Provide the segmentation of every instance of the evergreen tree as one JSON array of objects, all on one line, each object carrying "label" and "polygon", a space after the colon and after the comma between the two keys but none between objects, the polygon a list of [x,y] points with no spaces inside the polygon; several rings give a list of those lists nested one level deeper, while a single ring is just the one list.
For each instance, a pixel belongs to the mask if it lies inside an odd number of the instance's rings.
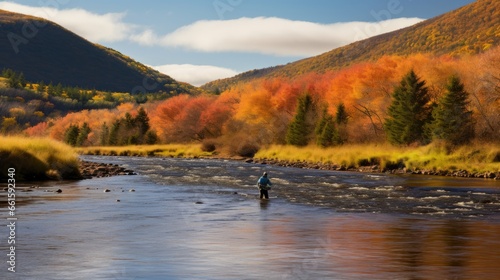
[{"label": "evergreen tree", "polygon": [[20,88],[25,88],[27,83],[27,81],[26,80],[23,72],[22,72],[20,73],[19,73],[17,77]]},{"label": "evergreen tree", "polygon": [[337,111],[335,121],[337,125],[347,124],[349,116],[348,115],[344,104],[341,102],[337,107]]},{"label": "evergreen tree", "polygon": [[132,129],[135,125],[135,120],[130,113],[127,112],[125,115],[124,120],[125,127],[128,129]]},{"label": "evergreen tree", "polygon": [[148,130],[145,136],[145,144],[152,145],[157,143],[159,139],[159,138],[156,132],[154,131]]},{"label": "evergreen tree", "polygon": [[19,74],[10,69],[8,69],[3,71],[3,76],[7,78],[7,86],[10,88],[18,89],[22,89],[26,87],[26,82],[23,72],[19,73]]},{"label": "evergreen tree", "polygon": [[91,131],[90,127],[89,127],[88,123],[84,122],[82,126],[79,130],[79,132],[78,136],[76,140],[76,146],[83,146],[83,145],[87,139],[89,134]]},{"label": "evergreen tree", "polygon": [[44,82],[42,81],[41,80],[38,84],[37,90],[38,91],[36,92],[41,94],[45,92],[45,88],[46,86]]},{"label": "evergreen tree", "polygon": [[469,94],[464,90],[464,86],[458,76],[452,76],[446,88],[446,92],[436,107],[433,111],[433,121],[431,127],[433,139],[441,139],[455,145],[466,144],[474,137],[474,125],[471,111],[467,108],[469,103],[468,98]]},{"label": "evergreen tree", "polygon": [[8,78],[12,77],[15,73],[12,69],[6,68],[8,69],[3,69],[2,71],[2,75],[4,78]]},{"label": "evergreen tree", "polygon": [[388,109],[388,117],[385,121],[385,127],[388,139],[391,143],[396,144],[406,145],[417,142],[424,143],[428,141],[424,131],[424,127],[429,121],[431,117],[431,108],[429,104],[429,97],[427,88],[425,86],[425,81],[421,81],[412,69],[408,74],[404,76],[399,85],[394,90],[392,102]]},{"label": "evergreen tree", "polygon": [[102,146],[106,146],[109,145],[109,141],[110,133],[109,128],[106,123],[107,122],[104,122],[101,129],[100,141],[100,145]]},{"label": "evergreen tree", "polygon": [[306,120],[308,113],[312,108],[312,100],[311,95],[307,94],[300,98],[299,98],[295,116],[289,126],[286,136],[286,140],[287,144],[298,146],[304,146],[308,144],[308,137],[310,133],[310,126]]},{"label": "evergreen tree", "polygon": [[66,130],[65,135],[65,142],[70,145],[72,146],[76,146],[79,133],[80,129],[78,125],[70,125],[70,127]]},{"label": "evergreen tree", "polygon": [[119,141],[119,131],[121,124],[120,120],[118,120],[114,122],[110,130],[109,135],[108,144],[112,146],[115,146],[120,144]]},{"label": "evergreen tree", "polygon": [[322,116],[316,127],[315,132],[317,138],[316,139],[318,145],[324,147],[332,146],[335,142],[336,138],[338,138],[336,129],[335,128],[335,122],[333,117],[328,112],[328,107],[325,107],[323,110]]},{"label": "evergreen tree", "polygon": [[335,118],[335,123],[337,124],[337,128],[336,139],[333,140],[337,144],[342,144],[346,142],[347,142],[348,138],[347,127],[349,116],[343,103],[341,103],[337,105],[337,110]]},{"label": "evergreen tree", "polygon": [[54,96],[55,94],[55,89],[53,83],[52,85],[52,81],[47,87],[47,94],[50,96]]},{"label": "evergreen tree", "polygon": [[139,130],[139,134],[142,138],[146,133],[150,128],[149,119],[149,118],[144,108],[140,107],[138,111],[138,113],[135,119],[135,123]]}]

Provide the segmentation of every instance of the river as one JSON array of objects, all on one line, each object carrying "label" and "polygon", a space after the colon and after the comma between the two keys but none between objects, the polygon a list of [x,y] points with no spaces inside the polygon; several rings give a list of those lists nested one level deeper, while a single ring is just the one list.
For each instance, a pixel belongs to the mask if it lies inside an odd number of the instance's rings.
[{"label": "river", "polygon": [[[35,183],[29,192],[18,192],[16,215],[16,273],[8,272],[6,263],[8,228],[0,230],[0,248],[3,253],[1,279],[500,279],[500,181],[412,175],[392,175],[296,169],[225,160],[140,158],[132,157],[83,157],[87,160],[119,164],[136,171],[140,175],[111,177],[72,182]],[[273,184],[269,201],[259,201],[255,183],[263,171],[267,171]],[[7,211],[2,211],[2,220],[7,221]],[[63,193],[50,192],[59,188]]]}]

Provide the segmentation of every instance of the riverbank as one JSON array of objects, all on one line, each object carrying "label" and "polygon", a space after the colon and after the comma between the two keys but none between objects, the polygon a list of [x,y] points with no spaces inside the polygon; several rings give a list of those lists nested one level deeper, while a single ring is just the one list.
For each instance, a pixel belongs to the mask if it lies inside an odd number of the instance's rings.
[{"label": "riverbank", "polygon": [[11,177],[7,175],[8,170],[14,171],[12,176],[18,181],[43,180],[80,179],[81,177],[78,167],[78,155],[73,148],[60,142],[47,138],[33,138],[5,136],[0,136],[0,178],[5,179]]},{"label": "riverbank", "polygon": [[272,146],[258,152],[253,158],[252,162],[302,168],[380,173],[404,173],[428,175],[462,177],[495,179],[500,180],[500,147],[492,144],[474,145],[460,147],[453,150],[442,143],[434,143],[429,145],[420,147],[396,147],[388,145],[377,145],[373,144],[361,145],[349,145],[326,149],[311,147],[298,148],[291,146]]},{"label": "riverbank", "polygon": [[276,145],[262,148],[252,157],[244,157],[228,153],[222,150],[216,150],[212,152],[203,151],[202,145],[194,144],[184,144],[141,146],[111,147],[94,147],[78,148],[77,152],[83,155],[126,156],[150,156],[188,158],[211,158],[239,160],[256,163],[299,168],[380,173],[407,173],[428,175],[500,179],[500,146],[480,144],[457,148],[452,151],[447,145],[434,143],[423,147],[397,147],[386,145],[367,144],[363,145],[348,145],[325,149],[313,146],[307,147],[280,146]]},{"label": "riverbank", "polygon": [[69,180],[134,174],[134,172],[120,167],[78,161],[78,155],[127,156],[190,158],[212,158],[242,160],[249,162],[299,168],[380,173],[401,173],[495,179],[500,180],[500,146],[493,144],[475,144],[452,149],[444,144],[436,143],[420,147],[396,147],[388,145],[367,144],[363,145],[347,145],[329,148],[320,148],[315,146],[299,147],[274,145],[262,148],[252,157],[245,157],[233,154],[219,148],[212,151],[206,151],[201,144],[178,144],[113,147],[93,147],[73,148],[60,142],[46,138],[4,137],[0,136],[0,179],[8,178],[8,168],[15,168],[16,180],[20,181],[39,180]]}]

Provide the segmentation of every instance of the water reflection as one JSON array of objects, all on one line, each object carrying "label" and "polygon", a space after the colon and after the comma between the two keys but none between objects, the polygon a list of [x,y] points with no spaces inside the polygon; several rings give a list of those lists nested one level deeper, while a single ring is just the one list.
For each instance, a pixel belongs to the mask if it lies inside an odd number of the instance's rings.
[{"label": "water reflection", "polygon": [[[386,187],[387,180],[382,177],[362,185],[363,175],[345,175],[303,170],[274,170],[272,174],[279,177],[272,194],[279,197],[266,201],[259,200],[252,175],[261,173],[251,165],[245,167],[231,163],[219,167],[215,161],[208,170],[204,161],[182,161],[175,166],[173,160],[151,166],[151,159],[133,159],[128,161],[143,176],[105,178],[58,186],[64,190],[56,200],[46,200],[48,194],[41,192],[30,192],[30,203],[19,208],[19,269],[17,275],[7,274],[5,279],[496,279],[500,278],[500,222],[495,211],[484,217],[464,218],[460,215],[415,215],[397,210],[399,206],[392,198],[411,197],[422,200],[415,206],[436,202],[435,197],[458,204],[458,198],[442,198],[442,196],[483,197],[482,193],[496,194],[494,188],[464,189],[452,182],[436,190],[425,186],[398,189]],[[383,213],[344,211],[340,205],[361,208],[385,209]],[[309,198],[324,196],[321,201],[334,201],[329,204],[310,203]],[[301,177],[308,176],[295,191],[294,185]],[[291,203],[287,193],[305,203]],[[401,185],[401,178],[397,178],[392,181],[391,186]],[[351,195],[347,198],[335,199],[338,194]],[[328,183],[328,187],[321,187],[319,181]],[[112,191],[104,194],[101,188],[107,188]],[[202,182],[192,178],[208,178]],[[458,190],[449,191],[450,185]],[[442,207],[449,204],[432,204]],[[127,192],[132,187],[136,192]]]}]

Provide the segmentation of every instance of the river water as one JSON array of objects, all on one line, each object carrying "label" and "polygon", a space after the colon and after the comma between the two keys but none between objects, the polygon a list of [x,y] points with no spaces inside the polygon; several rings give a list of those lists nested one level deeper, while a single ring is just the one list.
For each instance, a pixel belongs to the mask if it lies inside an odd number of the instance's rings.
[{"label": "river water", "polygon": [[[221,160],[108,157],[85,157],[86,160],[119,164],[135,170],[140,175],[103,178],[80,181],[36,184],[29,192],[18,192],[16,217],[16,273],[7,272],[7,228],[0,230],[0,248],[3,253],[1,279],[500,279],[500,182],[492,180],[464,179],[405,175],[401,176],[297,169]],[[263,171],[267,171],[273,184],[269,201],[259,201],[255,183]],[[8,211],[2,211],[2,220],[6,221]],[[59,188],[64,191],[59,194],[50,191]],[[0,199],[6,200],[4,192]]]}]

